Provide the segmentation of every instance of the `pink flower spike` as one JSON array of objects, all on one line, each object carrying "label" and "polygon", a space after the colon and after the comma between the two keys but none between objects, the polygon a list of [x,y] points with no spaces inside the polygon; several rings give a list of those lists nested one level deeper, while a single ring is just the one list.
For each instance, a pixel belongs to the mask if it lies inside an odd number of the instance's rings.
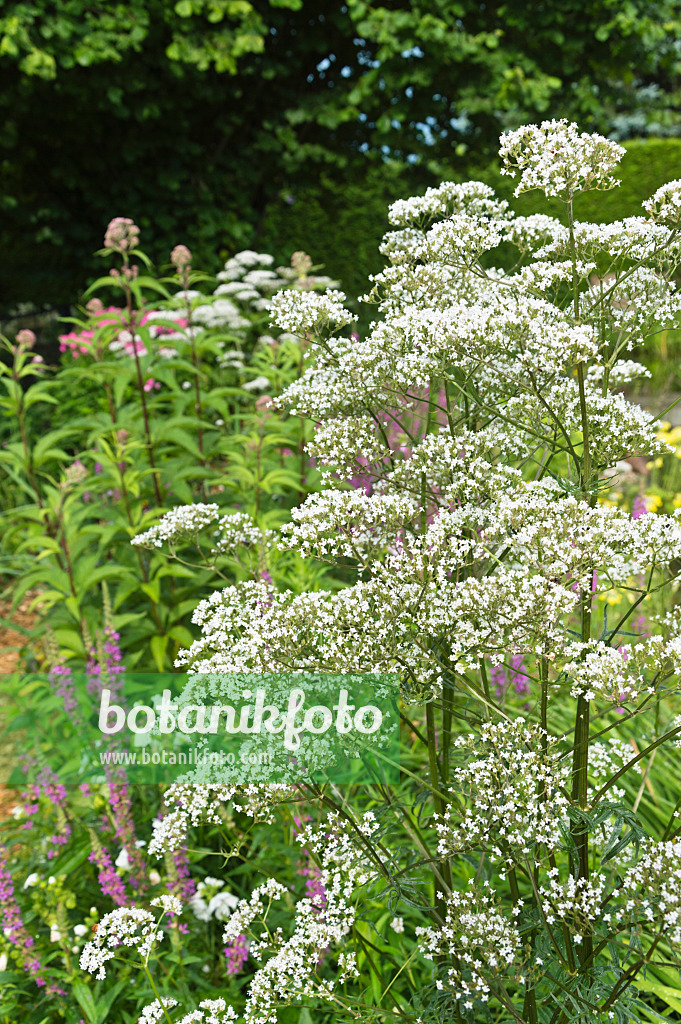
[{"label": "pink flower spike", "polygon": [[644,495],[638,493],[634,499],[632,509],[632,519],[636,520],[647,514],[648,511]]}]

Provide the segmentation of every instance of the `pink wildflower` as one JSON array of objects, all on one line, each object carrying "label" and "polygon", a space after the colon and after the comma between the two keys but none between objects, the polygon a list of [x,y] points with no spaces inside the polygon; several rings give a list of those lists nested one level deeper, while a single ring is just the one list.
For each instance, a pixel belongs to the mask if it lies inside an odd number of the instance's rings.
[{"label": "pink wildflower", "polygon": [[32,349],[34,346],[37,340],[35,333],[29,329],[21,329],[16,336],[16,343],[24,349]]},{"label": "pink wildflower", "polygon": [[115,252],[126,253],[135,248],[139,243],[139,229],[130,218],[116,217],[111,220],[107,228],[104,240],[104,248]]}]

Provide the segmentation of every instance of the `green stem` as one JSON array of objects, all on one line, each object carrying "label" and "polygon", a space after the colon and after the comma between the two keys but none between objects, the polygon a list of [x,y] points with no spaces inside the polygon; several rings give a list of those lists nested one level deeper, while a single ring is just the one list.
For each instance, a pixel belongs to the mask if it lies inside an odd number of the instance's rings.
[{"label": "green stem", "polygon": [[165,1005],[162,1001],[154,982],[152,976],[146,963],[142,965],[153,992],[155,997],[158,1002],[160,1007],[162,1007],[164,1016],[168,1024],[174,1024],[168,1013]]},{"label": "green stem", "polygon": [[[574,739],[572,796],[576,804],[583,809],[587,806],[589,743],[589,722],[590,708],[589,701],[581,694],[577,701]],[[590,435],[585,390],[585,364],[581,361],[577,368],[582,432],[582,461],[579,467],[580,483],[583,498],[593,505],[593,497],[590,493],[591,471]],[[572,833],[578,854],[578,878],[586,881],[589,877],[589,834],[582,823],[573,823]],[[570,197],[567,208],[572,268],[573,304],[575,321],[580,319],[573,203]],[[581,595],[581,636],[583,645],[589,643],[591,636],[592,597],[590,589],[584,589]],[[594,943],[588,935],[578,949],[580,961],[583,967],[591,958]],[[584,650],[582,657],[587,656]]]},{"label": "green stem", "polygon": [[[159,472],[154,461],[153,449],[144,384],[135,333],[135,314],[132,303],[132,293],[130,288],[126,283],[125,288],[128,323],[128,328],[132,338],[132,345],[138,386],[143,416],[144,428],[150,466],[152,470],[152,476],[157,503],[160,508],[163,504],[158,477]],[[127,255],[124,259],[127,268]]]}]

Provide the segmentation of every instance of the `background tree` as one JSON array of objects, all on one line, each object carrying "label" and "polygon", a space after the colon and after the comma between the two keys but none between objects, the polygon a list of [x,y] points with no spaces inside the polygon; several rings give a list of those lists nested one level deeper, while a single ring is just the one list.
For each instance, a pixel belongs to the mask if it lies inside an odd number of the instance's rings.
[{"label": "background tree", "polygon": [[25,299],[63,304],[75,298],[104,224],[115,214],[131,215],[144,230],[153,254],[160,260],[181,235],[209,266],[223,251],[255,242],[277,204],[289,205],[303,186],[350,187],[386,189],[386,164],[403,179],[390,197],[450,178],[483,173],[502,129],[553,115],[574,117],[585,127],[621,135],[675,133],[681,25],[674,0],[633,0],[624,7],[609,0],[587,5],[571,0],[538,5],[436,1],[379,4],[353,0],[335,7],[305,0],[132,0],[114,5],[72,0],[61,4],[0,2],[0,187],[2,194],[1,244],[12,257],[3,275],[3,308]]}]

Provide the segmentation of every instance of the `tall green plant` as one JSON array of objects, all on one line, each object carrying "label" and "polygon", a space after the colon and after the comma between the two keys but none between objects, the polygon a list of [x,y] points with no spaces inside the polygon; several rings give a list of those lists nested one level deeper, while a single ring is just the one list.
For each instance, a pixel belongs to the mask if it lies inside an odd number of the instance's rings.
[{"label": "tall green plant", "polygon": [[[399,674],[407,750],[400,789],[300,786],[315,815],[300,838],[318,866],[325,899],[288,908],[275,870],[239,907],[225,929],[225,942],[247,935],[258,963],[243,1000],[214,1008],[217,1020],[273,1020],[280,1003],[332,1008],[335,1020],[369,1013],[383,1019],[564,1024],[574,1021],[636,1020],[648,1007],[636,994],[649,969],[681,964],[678,801],[662,817],[645,812],[633,778],[661,747],[676,759],[681,649],[675,595],[681,546],[680,515],[635,515],[599,500],[613,467],[632,451],[655,457],[667,450],[651,416],[624,399],[618,387],[640,371],[628,352],[678,316],[681,305],[671,280],[681,261],[681,184],[671,181],[645,204],[647,216],[603,226],[574,222],[572,201],[582,191],[616,187],[613,172],[624,150],[609,140],[554,120],[501,137],[505,173],[520,174],[519,192],[538,188],[566,204],[567,226],[543,215],[518,218],[481,183],[445,184],[421,197],[394,203],[384,249],[392,264],[373,280],[381,317],[363,340],[347,333],[354,320],[341,295],[280,294],[273,305],[277,325],[312,340],[313,366],[285,391],[292,408],[321,422],[308,451],[327,468],[327,489],[306,499],[282,534],[285,547],[352,571],[354,582],[335,593],[282,591],[262,579],[228,586],[196,609],[203,636],[178,660],[198,673],[311,672]],[[167,792],[172,809],[154,835],[152,850],[173,849],[202,816],[211,822],[244,797],[220,785]],[[384,917],[399,911],[412,943],[409,958],[395,957]],[[258,795],[281,828],[292,794],[262,787]],[[193,527],[191,507],[145,536],[149,544]],[[519,261],[510,273],[489,268],[501,243],[515,247]],[[111,946],[93,942],[85,968],[92,971]],[[167,1008],[169,1021],[190,1020]]]},{"label": "tall green plant", "polygon": [[272,412],[272,397],[300,373],[302,348],[294,338],[263,335],[271,295],[280,288],[319,288],[330,281],[310,274],[311,262],[271,271],[272,256],[245,251],[228,261],[217,283],[192,269],[189,249],[178,245],[171,254],[172,276],[157,277],[138,246],[139,230],[129,218],[115,218],[109,226],[100,256],[115,265],[89,287],[82,316],[70,320],[71,331],[60,338],[62,361],[55,374],[31,351],[34,338],[3,342],[12,362],[1,365],[8,439],[0,454],[7,498],[2,543],[4,571],[11,580],[14,605],[31,591],[62,648],[79,659],[88,658],[90,640],[101,623],[100,584],[110,582],[115,618],[127,656],[144,667],[168,668],[179,648],[193,639],[185,623],[199,588],[210,587],[217,577],[209,568],[198,578],[185,566],[130,547],[130,539],[165,510],[197,497],[282,522],[298,496],[315,486],[314,474],[300,473],[304,421]]}]

